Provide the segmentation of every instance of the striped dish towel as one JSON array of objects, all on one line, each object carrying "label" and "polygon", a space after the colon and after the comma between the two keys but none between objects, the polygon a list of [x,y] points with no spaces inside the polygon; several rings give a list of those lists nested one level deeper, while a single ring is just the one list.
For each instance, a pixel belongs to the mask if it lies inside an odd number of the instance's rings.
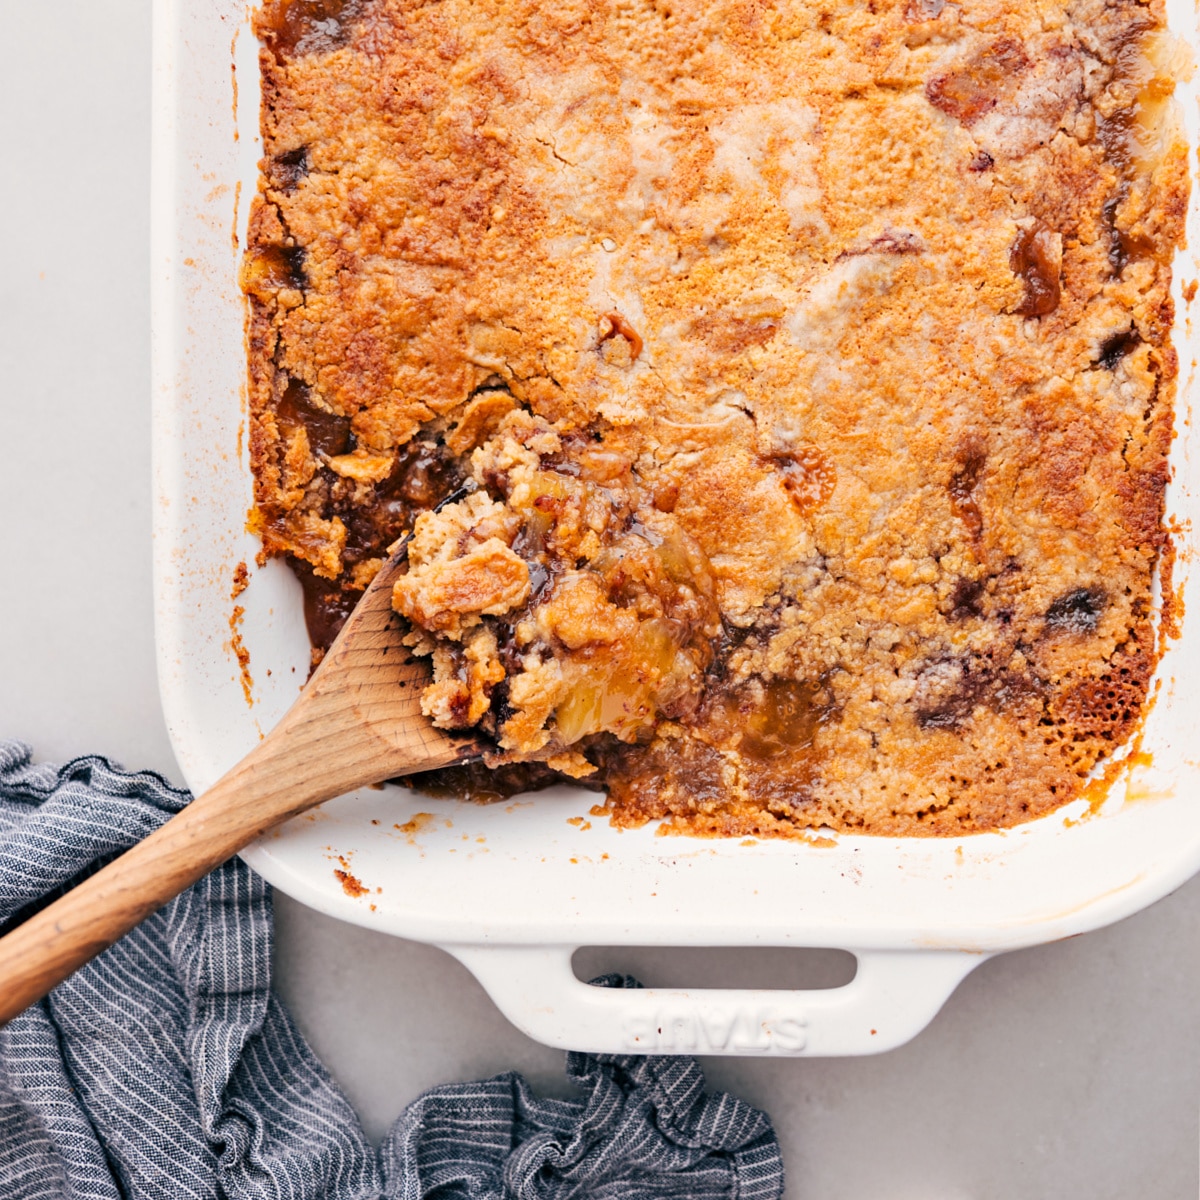
[{"label": "striped dish towel", "polygon": [[[377,1152],[368,1142],[354,1112],[270,989],[272,926],[269,888],[236,859],[185,893],[0,1031],[0,1196],[5,1200],[414,1200],[534,1200],[663,1198],[765,1200],[783,1195],[783,1167],[769,1117],[732,1096],[708,1093],[694,1059],[568,1054],[567,1074],[583,1095],[570,1101],[540,1099],[517,1074],[432,1089],[408,1106]],[[157,827],[190,798],[153,773],[125,773],[99,757],[79,758],[61,768],[32,764],[28,746],[0,741],[0,930],[14,924]],[[638,986],[632,979],[610,976],[606,986]]]}]

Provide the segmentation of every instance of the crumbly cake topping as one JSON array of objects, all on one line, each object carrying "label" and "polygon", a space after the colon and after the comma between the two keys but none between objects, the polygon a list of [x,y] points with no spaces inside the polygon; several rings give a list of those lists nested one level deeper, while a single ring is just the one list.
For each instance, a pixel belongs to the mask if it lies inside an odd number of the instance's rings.
[{"label": "crumbly cake topping", "polygon": [[394,603],[435,668],[424,708],[439,726],[485,728],[517,782],[568,775],[607,787],[616,821],[670,818],[696,831],[772,833],[817,826],[873,832],[953,834],[1010,825],[1074,799],[1092,768],[1128,738],[1141,712],[1155,659],[1150,584],[1160,554],[1175,371],[1169,279],[1187,202],[1186,154],[1170,106],[1172,52],[1160,0],[802,2],[798,0],[486,0],[269,0],[261,13],[265,159],[243,276],[250,303],[256,523],[268,554],[286,555],[301,576],[319,653],[399,535],[413,533]]}]

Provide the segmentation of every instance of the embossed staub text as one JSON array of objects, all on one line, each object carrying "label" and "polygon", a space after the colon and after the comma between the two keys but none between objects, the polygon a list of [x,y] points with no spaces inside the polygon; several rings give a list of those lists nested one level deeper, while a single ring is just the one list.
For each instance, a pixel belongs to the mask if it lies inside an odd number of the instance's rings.
[{"label": "embossed staub text", "polygon": [[807,1019],[800,1010],[781,1006],[750,1006],[734,1010],[707,1011],[694,1005],[664,1004],[648,1015],[627,1018],[624,1028],[625,1044],[629,1050],[641,1053],[678,1053],[733,1052],[745,1054],[796,1053],[804,1050],[807,1042]]}]

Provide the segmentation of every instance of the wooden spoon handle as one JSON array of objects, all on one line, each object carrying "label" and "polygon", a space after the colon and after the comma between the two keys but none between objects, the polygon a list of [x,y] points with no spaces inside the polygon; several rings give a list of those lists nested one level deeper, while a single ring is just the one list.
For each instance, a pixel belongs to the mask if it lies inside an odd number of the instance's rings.
[{"label": "wooden spoon handle", "polygon": [[0,939],[0,1024],[7,1022],[172,899],[274,825],[341,791],[342,781],[325,772],[305,778],[280,772],[274,745],[267,742],[163,826],[113,862]]},{"label": "wooden spoon handle", "polygon": [[421,712],[418,693],[429,672],[406,651],[391,606],[391,588],[405,561],[402,543],[373,581],[306,688],[272,733],[214,786],[142,842],[0,940],[0,1025],[11,1019],[170,900],[267,831],[320,802],[364,784],[477,758],[484,747],[469,739],[450,736],[434,728]]}]

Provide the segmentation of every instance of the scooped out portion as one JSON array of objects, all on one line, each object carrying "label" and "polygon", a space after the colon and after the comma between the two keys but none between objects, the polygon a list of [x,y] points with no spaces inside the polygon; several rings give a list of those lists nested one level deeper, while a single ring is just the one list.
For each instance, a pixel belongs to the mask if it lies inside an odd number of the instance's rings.
[{"label": "scooped out portion", "polygon": [[629,744],[646,740],[660,721],[692,715],[700,703],[721,625],[712,573],[702,549],[635,479],[629,459],[586,432],[563,438],[545,421],[517,408],[504,418],[495,434],[471,454],[471,494],[417,519],[408,552],[409,571],[395,584],[394,607],[415,625],[408,644],[434,661],[434,682],[424,695],[423,709],[440,728],[480,725],[495,737],[508,762],[536,756],[570,776],[589,776],[598,768],[581,753],[601,734]]},{"label": "scooped out portion", "polygon": [[260,12],[264,158],[243,270],[249,322],[253,529],[298,575],[317,659],[399,538],[411,536],[393,602],[434,675],[422,703],[437,726],[486,730],[497,745],[490,767],[441,772],[418,786],[487,798],[570,777],[605,791],[613,821],[724,835],[796,835],[808,830],[959,836],[1028,821],[1081,796],[1091,773],[1128,743],[1142,717],[1158,655],[1155,579],[1172,557],[1163,518],[1177,376],[1170,278],[1188,204],[1188,153],[1171,97],[1178,61],[1160,0],[873,0],[673,0],[669,5],[523,0],[267,0]]}]

